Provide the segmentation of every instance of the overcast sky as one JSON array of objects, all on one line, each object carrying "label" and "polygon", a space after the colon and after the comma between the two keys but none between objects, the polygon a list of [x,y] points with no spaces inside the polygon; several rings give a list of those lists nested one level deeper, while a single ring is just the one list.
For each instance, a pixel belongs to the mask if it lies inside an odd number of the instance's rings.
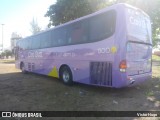
[{"label": "overcast sky", "polygon": [[32,20],[34,16],[35,20],[36,18],[39,25],[42,29],[46,28],[46,27],[49,22],[49,18],[44,17],[44,16],[48,9],[51,4],[55,3],[56,0],[0,0],[0,45],[2,44],[2,26],[1,24],[5,24],[3,28],[4,43],[4,47],[7,48],[10,46],[10,40],[12,32],[16,32],[22,35],[22,37],[24,37],[30,35],[31,35],[30,28],[31,28],[30,23]]}]

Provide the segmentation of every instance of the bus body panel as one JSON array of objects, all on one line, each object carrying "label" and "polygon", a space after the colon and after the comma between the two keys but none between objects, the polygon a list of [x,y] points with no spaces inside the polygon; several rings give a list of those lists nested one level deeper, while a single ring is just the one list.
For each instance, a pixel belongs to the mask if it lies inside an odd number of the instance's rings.
[{"label": "bus body panel", "polygon": [[[118,88],[128,86],[132,86],[142,82],[150,78],[151,76],[151,71],[150,69],[142,74],[133,74],[135,66],[134,60],[128,58],[131,58],[128,53],[128,43],[130,43],[130,39],[128,37],[128,28],[127,26],[128,22],[126,12],[126,8],[133,8],[136,12],[136,8],[129,6],[125,4],[117,4],[102,10],[90,15],[75,20],[75,22],[82,20],[109,10],[116,10],[116,25],[114,34],[107,38],[99,41],[89,43],[74,45],[63,46],[57,47],[40,49],[32,50],[20,50],[18,53],[19,58],[16,61],[16,67],[19,68],[22,61],[24,63],[27,71],[33,72],[59,78],[59,70],[62,65],[68,65],[71,70],[73,77],[73,81],[86,84],[100,86],[105,86]],[[119,65],[122,60],[126,60],[128,67],[125,72],[120,71]],[[68,22],[63,25],[60,25],[60,27],[56,27],[55,29],[62,27],[66,25],[72,24],[72,22]],[[148,49],[148,54],[151,55],[151,49],[152,48]],[[150,58],[146,58],[146,62],[149,62]],[[139,71],[140,65],[135,68]],[[151,63],[147,63],[148,66]],[[138,39],[134,39],[135,41]],[[145,70],[145,68],[142,69]]]},{"label": "bus body panel", "polygon": [[[114,42],[113,40],[114,36],[113,36],[109,38],[108,39],[93,43],[84,44],[78,45],[67,46],[52,48],[43,49],[35,50],[31,50],[25,51],[22,53],[20,53],[21,58],[20,58],[25,64],[27,72],[28,71],[42,74],[52,76],[48,74],[53,71],[53,70],[56,66],[56,74],[58,75],[59,78],[59,69],[61,66],[62,65],[68,65],[70,68],[73,74],[73,80],[77,82],[88,84],[92,84],[90,82],[90,66],[91,62],[108,62],[113,63],[114,57],[115,52],[112,50],[115,46],[114,47]],[[18,62],[17,66],[20,66],[20,62]],[[25,56],[27,56],[23,59],[21,59]],[[53,77],[57,77],[58,76],[53,76]]]}]

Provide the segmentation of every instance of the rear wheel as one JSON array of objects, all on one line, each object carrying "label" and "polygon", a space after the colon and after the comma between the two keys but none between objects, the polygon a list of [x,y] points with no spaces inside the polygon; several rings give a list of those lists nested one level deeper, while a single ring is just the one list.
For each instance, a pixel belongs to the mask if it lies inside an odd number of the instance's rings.
[{"label": "rear wheel", "polygon": [[21,63],[20,68],[22,72],[23,73],[27,73],[26,69],[25,71],[25,67],[24,63]]},{"label": "rear wheel", "polygon": [[72,73],[69,67],[65,66],[63,66],[60,70],[60,78],[63,82],[64,84],[68,85],[72,85],[73,83]]}]

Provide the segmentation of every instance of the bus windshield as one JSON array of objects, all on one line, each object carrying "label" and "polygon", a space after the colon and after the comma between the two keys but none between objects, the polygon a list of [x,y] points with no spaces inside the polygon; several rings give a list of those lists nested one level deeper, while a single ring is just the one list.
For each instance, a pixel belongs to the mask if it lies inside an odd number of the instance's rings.
[{"label": "bus windshield", "polygon": [[129,38],[132,37],[131,41],[132,40],[133,41],[137,41],[147,43],[151,43],[151,25],[149,17],[144,14],[144,13],[139,10],[136,10],[131,8],[127,8],[126,15],[127,30],[128,34],[127,32]]}]

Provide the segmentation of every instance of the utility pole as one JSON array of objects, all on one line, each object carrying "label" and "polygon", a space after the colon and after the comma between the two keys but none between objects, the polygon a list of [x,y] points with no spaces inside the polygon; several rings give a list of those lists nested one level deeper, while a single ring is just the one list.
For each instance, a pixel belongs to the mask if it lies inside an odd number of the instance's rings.
[{"label": "utility pole", "polygon": [[1,24],[2,26],[2,53],[3,51],[3,26],[6,24]]}]

